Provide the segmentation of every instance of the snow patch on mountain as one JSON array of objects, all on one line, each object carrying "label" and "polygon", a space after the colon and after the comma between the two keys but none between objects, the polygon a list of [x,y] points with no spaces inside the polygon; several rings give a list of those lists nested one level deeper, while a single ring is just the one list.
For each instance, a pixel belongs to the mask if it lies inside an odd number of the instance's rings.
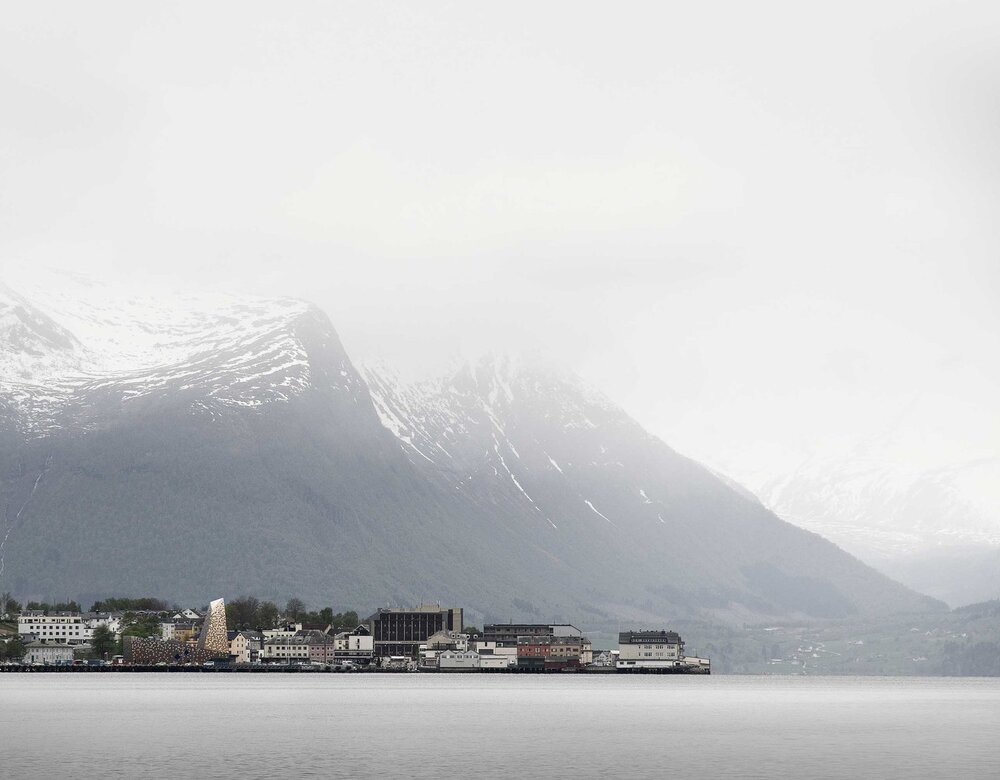
[{"label": "snow patch on mountain", "polygon": [[[444,376],[403,381],[395,371],[379,363],[364,365],[362,370],[382,425],[395,436],[403,450],[415,450],[437,467],[435,472],[449,480],[452,489],[484,491],[483,500],[495,501],[506,490],[511,500],[526,503],[553,528],[558,528],[539,496],[551,493],[544,488],[545,474],[566,474],[565,469],[523,425],[525,410],[550,422],[558,437],[576,437],[574,431],[596,429],[602,419],[622,420],[624,413],[570,372],[533,358],[489,355],[476,362],[456,365]],[[533,485],[541,485],[538,495]]]},{"label": "snow patch on mountain", "polygon": [[310,385],[310,365],[307,353],[294,328],[296,320],[310,311],[308,303],[287,299],[270,300],[228,295],[140,295],[74,278],[48,278],[34,276],[20,279],[16,289],[0,286],[0,396],[8,400],[23,431],[38,434],[59,426],[58,417],[74,399],[86,393],[117,393],[123,403],[164,390],[202,390],[204,399],[223,407],[251,408],[275,401],[284,401]]},{"label": "snow patch on mountain", "polygon": [[599,516],[608,522],[613,524],[611,520],[594,506],[590,500],[585,499],[584,501],[591,510]]}]

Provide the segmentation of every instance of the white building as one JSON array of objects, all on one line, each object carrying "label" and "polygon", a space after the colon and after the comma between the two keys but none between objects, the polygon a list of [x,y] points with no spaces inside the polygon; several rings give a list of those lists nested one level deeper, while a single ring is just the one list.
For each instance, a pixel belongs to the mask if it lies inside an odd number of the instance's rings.
[{"label": "white building", "polygon": [[682,660],[683,664],[688,667],[691,672],[698,673],[711,674],[711,662],[708,658],[693,656],[684,656]]},{"label": "white building", "polygon": [[256,663],[260,661],[263,648],[263,636],[257,631],[242,630],[235,633],[229,642],[230,648],[230,654],[234,659],[236,663]]},{"label": "white building", "polygon": [[78,613],[60,612],[45,615],[39,611],[27,611],[18,616],[18,633],[21,638],[32,636],[45,643],[62,643],[74,646],[88,644],[92,637],[93,630],[88,628]]},{"label": "white building", "polygon": [[261,632],[265,640],[276,638],[288,638],[294,636],[303,630],[301,622],[300,623],[287,624],[282,627],[275,629],[266,629]]},{"label": "white building", "polygon": [[491,661],[490,668],[504,668],[517,665],[517,649],[516,642],[513,647],[505,645],[496,641],[488,640],[478,638],[474,640],[471,648],[479,654],[482,660],[488,657],[494,657],[506,659],[501,666],[497,666]]},{"label": "white building", "polygon": [[683,657],[683,639],[674,631],[628,631],[619,634],[619,657],[616,665],[618,669],[667,669],[681,665]]},{"label": "white building", "polygon": [[367,626],[360,626],[354,630],[336,634],[334,638],[334,658],[339,661],[354,661],[367,664],[371,661],[374,655],[374,639]]},{"label": "white building", "polygon": [[119,612],[89,612],[81,615],[85,626],[92,632],[99,626],[105,626],[116,636],[120,636],[122,629],[122,621],[123,613]]},{"label": "white building", "polygon": [[42,664],[48,664],[72,662],[73,658],[73,647],[68,644],[51,642],[51,643],[35,641],[25,645],[26,652],[22,660],[23,663]]},{"label": "white building", "polygon": [[281,662],[288,663],[294,661],[308,662],[310,658],[310,648],[308,642],[309,637],[305,635],[295,635],[291,636],[277,636],[264,640],[262,660],[266,662]]},{"label": "white building", "polygon": [[443,670],[472,670],[479,669],[480,665],[480,657],[478,653],[471,651],[445,650],[437,654],[437,661],[438,669]]},{"label": "white building", "polygon": [[502,655],[479,654],[479,667],[481,670],[492,669],[504,669],[516,666],[517,662],[516,656]]},{"label": "white building", "polygon": [[613,667],[619,656],[619,650],[602,650],[597,652],[592,652],[592,665],[600,667]]}]

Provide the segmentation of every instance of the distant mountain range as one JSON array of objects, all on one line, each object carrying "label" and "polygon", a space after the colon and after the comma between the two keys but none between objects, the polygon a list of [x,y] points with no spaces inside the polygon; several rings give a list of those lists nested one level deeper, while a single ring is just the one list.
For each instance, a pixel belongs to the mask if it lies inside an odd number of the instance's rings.
[{"label": "distant mountain range", "polygon": [[940,609],[943,605],[893,582],[819,536],[784,522],[743,490],[673,450],[576,377],[541,360],[484,359],[433,381],[404,383],[385,368],[356,369],[324,313],[299,301],[226,297],[126,298],[84,282],[65,295],[46,287],[0,288],[0,588],[26,598],[96,598],[111,595],[160,595],[201,603],[213,596],[246,594],[362,609],[432,600],[467,607],[469,620],[543,619],[663,625],[674,619],[750,622],[848,617]]},{"label": "distant mountain range", "polygon": [[[887,431],[873,436],[846,451],[808,459],[792,473],[765,481],[757,491],[763,502],[782,517],[825,536],[853,554],[912,587],[958,606],[1000,597],[1000,458],[988,453],[963,459],[946,452],[923,463],[913,461],[930,449],[907,424],[906,416]],[[934,410],[918,409],[909,413],[934,415]]]}]

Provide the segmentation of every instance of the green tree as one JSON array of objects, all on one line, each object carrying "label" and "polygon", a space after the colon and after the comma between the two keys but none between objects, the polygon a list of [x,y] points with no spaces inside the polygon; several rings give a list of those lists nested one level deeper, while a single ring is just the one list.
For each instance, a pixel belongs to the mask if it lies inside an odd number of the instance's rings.
[{"label": "green tree", "polygon": [[0,597],[0,613],[10,616],[12,616],[22,611],[20,603],[15,600],[9,592],[4,592]]},{"label": "green tree", "polygon": [[278,608],[272,601],[266,601],[262,603],[257,611],[256,624],[260,629],[272,629],[277,625],[279,614]]},{"label": "green tree", "polygon": [[301,612],[295,620],[300,623],[313,625],[321,623],[322,621],[320,613],[313,611],[307,611],[305,612]]},{"label": "green tree", "polygon": [[463,633],[470,636],[477,635],[482,633],[478,627],[474,626],[468,626],[463,629]]},{"label": "green tree", "polygon": [[227,623],[231,629],[251,628],[258,624],[261,603],[253,596],[243,596],[226,603]]},{"label": "green tree", "polygon": [[158,617],[146,614],[142,615],[137,615],[128,611],[123,617],[123,623],[125,627],[122,632],[123,635],[133,636],[145,638],[156,637],[160,637],[160,622]]},{"label": "green tree", "polygon": [[293,597],[288,600],[285,609],[285,617],[292,621],[297,621],[305,610],[305,603],[300,599]]},{"label": "green tree", "polygon": [[5,660],[14,661],[20,661],[24,656],[26,652],[26,648],[22,640],[18,637],[13,637],[5,642],[0,649],[0,654]]},{"label": "green tree", "polygon": [[105,625],[98,625],[94,630],[91,642],[94,656],[98,658],[105,658],[109,655],[114,653],[117,645],[115,634]]},{"label": "green tree", "polygon": [[320,622],[328,625],[333,623],[334,615],[332,608],[326,607],[321,610],[319,614]]},{"label": "green tree", "polygon": [[357,612],[353,610],[335,614],[331,622],[338,627],[357,627],[361,622]]}]

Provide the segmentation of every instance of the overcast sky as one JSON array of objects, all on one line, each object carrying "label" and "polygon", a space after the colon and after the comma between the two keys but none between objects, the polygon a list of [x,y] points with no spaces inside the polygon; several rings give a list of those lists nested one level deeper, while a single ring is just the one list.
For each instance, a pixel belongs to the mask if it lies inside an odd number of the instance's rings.
[{"label": "overcast sky", "polygon": [[537,348],[562,358],[677,448],[744,478],[789,468],[807,453],[869,435],[908,410],[925,449],[959,459],[998,452],[1000,372],[1000,4],[908,1],[882,3],[211,3],[10,3],[0,20],[0,261],[35,262],[136,281],[307,297],[327,310],[355,359],[379,357],[411,367],[456,353]]}]

